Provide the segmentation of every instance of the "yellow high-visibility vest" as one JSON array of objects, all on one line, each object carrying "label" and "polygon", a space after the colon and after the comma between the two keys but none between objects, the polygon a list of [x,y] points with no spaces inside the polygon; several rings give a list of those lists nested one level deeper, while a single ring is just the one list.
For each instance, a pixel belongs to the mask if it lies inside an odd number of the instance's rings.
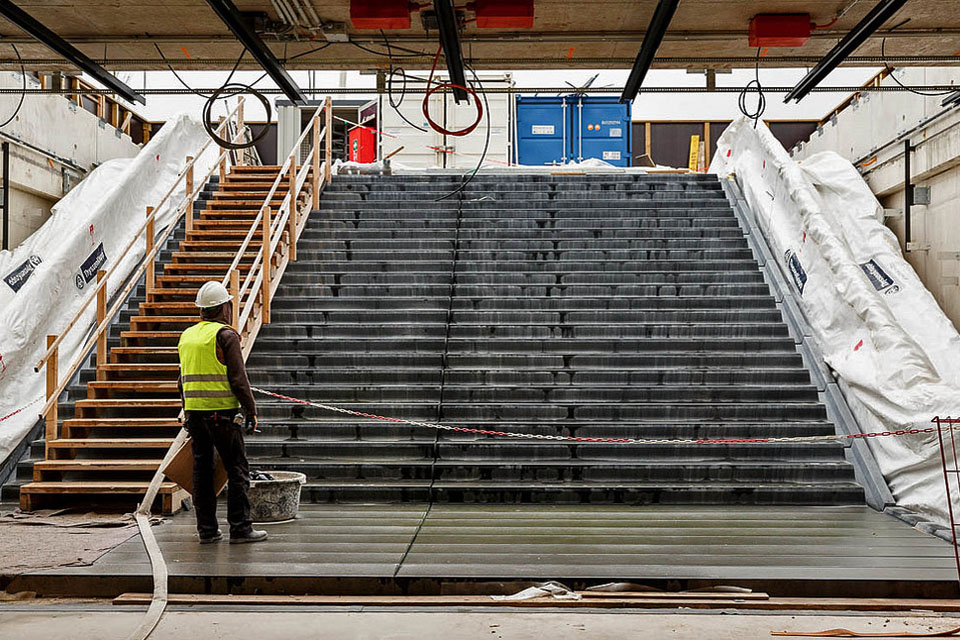
[{"label": "yellow high-visibility vest", "polygon": [[215,322],[202,321],[182,332],[178,345],[181,377],[186,411],[212,411],[238,409],[241,405],[230,388],[226,366],[218,360],[216,352],[216,337],[219,331],[227,325]]}]

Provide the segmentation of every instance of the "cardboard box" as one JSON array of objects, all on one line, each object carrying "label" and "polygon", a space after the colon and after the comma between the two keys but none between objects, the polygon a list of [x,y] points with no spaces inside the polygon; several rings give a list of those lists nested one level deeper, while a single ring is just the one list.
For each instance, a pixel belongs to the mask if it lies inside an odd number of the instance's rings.
[{"label": "cardboard box", "polygon": [[[164,469],[165,475],[193,496],[193,470],[194,462],[193,457],[192,438],[188,437]],[[222,492],[227,483],[227,474],[221,458],[215,449],[214,454],[214,484],[216,496]]]}]

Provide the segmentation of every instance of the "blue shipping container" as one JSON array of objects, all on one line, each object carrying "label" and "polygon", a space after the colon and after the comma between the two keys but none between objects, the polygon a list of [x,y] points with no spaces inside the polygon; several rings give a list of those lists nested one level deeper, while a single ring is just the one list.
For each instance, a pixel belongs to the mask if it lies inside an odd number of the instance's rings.
[{"label": "blue shipping container", "polygon": [[570,95],[553,97],[521,96],[516,97],[517,163],[523,165],[543,165],[562,164],[596,158],[620,167],[631,166],[631,104],[621,104],[617,97],[599,96]]}]

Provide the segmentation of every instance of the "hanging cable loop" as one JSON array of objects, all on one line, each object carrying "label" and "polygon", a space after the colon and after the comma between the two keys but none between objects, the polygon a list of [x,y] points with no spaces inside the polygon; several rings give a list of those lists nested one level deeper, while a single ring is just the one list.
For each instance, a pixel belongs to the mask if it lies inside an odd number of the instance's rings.
[{"label": "hanging cable loop", "polygon": [[258,99],[263,106],[266,113],[266,122],[270,122],[272,115],[272,107],[266,96],[249,85],[238,83],[228,83],[217,89],[207,100],[203,109],[203,126],[210,137],[222,148],[234,150],[242,150],[252,147],[266,136],[269,131],[269,127],[264,127],[247,142],[234,142],[220,137],[216,132],[216,127],[211,121],[212,109],[217,100],[223,98],[228,98],[242,94],[249,94]]}]

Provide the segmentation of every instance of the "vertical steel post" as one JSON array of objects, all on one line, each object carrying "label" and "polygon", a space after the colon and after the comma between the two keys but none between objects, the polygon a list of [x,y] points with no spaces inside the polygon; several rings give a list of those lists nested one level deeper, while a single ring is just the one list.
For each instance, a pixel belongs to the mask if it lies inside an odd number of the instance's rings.
[{"label": "vertical steel post", "polygon": [[5,141],[0,146],[2,149],[2,170],[3,174],[2,181],[2,206],[3,210],[2,227],[2,249],[6,250],[10,249],[9,234],[9,189],[10,185],[9,174],[9,142]]},{"label": "vertical steel post", "polygon": [[911,212],[914,200],[914,194],[912,180],[911,153],[913,149],[909,139],[904,141],[904,172],[905,176],[904,189],[904,252],[909,254],[911,241]]}]

